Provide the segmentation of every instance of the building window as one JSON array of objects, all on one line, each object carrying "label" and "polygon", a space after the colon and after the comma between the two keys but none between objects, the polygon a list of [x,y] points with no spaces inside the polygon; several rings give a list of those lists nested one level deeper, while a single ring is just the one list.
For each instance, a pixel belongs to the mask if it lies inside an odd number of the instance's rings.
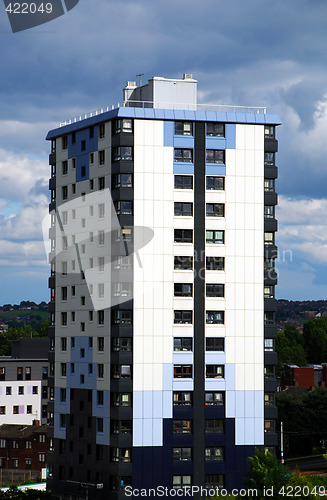
[{"label": "building window", "polygon": [[12,467],[14,468],[18,468],[19,464],[19,460],[17,459],[12,459]]},{"label": "building window", "polygon": [[213,270],[224,271],[225,267],[225,258],[223,257],[206,257],[206,270]]},{"label": "building window", "polygon": [[193,134],[193,126],[192,122],[188,122],[178,121],[176,122],[175,123],[175,135],[183,135],[192,136]]},{"label": "building window", "polygon": [[174,286],[174,296],[179,297],[192,297],[193,293],[192,292],[193,288],[193,284],[189,283],[183,284],[185,283],[175,283]]},{"label": "building window", "polygon": [[66,160],[62,162],[62,175],[67,175],[68,173],[68,161]]},{"label": "building window", "polygon": [[66,426],[66,414],[60,414],[60,426],[61,428],[65,428]]},{"label": "building window", "polygon": [[5,367],[0,367],[0,381],[4,381],[5,379]]},{"label": "building window", "polygon": [[75,337],[71,337],[71,349],[75,348]]},{"label": "building window", "polygon": [[192,310],[175,310],[174,313],[174,324],[192,324]]},{"label": "building window", "polygon": [[127,310],[113,310],[112,313],[112,323],[113,325],[126,324],[131,325],[132,323],[133,315],[133,311],[129,309],[125,309]]},{"label": "building window", "polygon": [[264,324],[267,325],[271,325],[275,324],[275,312],[271,311],[266,311],[264,314]]},{"label": "building window", "polygon": [[225,179],[224,177],[212,176],[206,176],[206,189],[209,190],[224,190],[225,188]]},{"label": "building window", "polygon": [[27,440],[25,444],[27,450],[28,449],[32,449],[32,442]]},{"label": "building window", "polygon": [[122,160],[125,161],[129,161],[133,160],[133,147],[131,146],[122,146],[120,147],[114,147],[113,150],[113,161],[118,161]]},{"label": "building window", "polygon": [[112,378],[117,379],[132,378],[132,370],[131,365],[112,365]]},{"label": "building window", "polygon": [[206,203],[206,216],[209,217],[224,217],[225,215],[225,204],[221,203]]},{"label": "building window", "polygon": [[89,158],[89,163],[92,164],[94,163],[94,153],[92,153],[94,152],[90,153]]},{"label": "building window", "polygon": [[133,287],[132,283],[113,283],[112,288],[112,292],[113,296],[119,297],[132,297]]},{"label": "building window", "polygon": [[85,322],[81,322],[80,325],[81,332],[85,332]]},{"label": "building window", "polygon": [[62,351],[66,351],[67,349],[67,339],[66,337],[62,337],[61,340],[61,349]]},{"label": "building window", "polygon": [[206,296],[209,297],[224,297],[225,284],[206,284]]},{"label": "building window", "polygon": [[66,388],[60,388],[60,401],[62,402],[66,402]]},{"label": "building window", "polygon": [[112,340],[112,351],[115,352],[131,352],[132,350],[132,338],[126,337],[113,337]]},{"label": "building window", "polygon": [[224,311],[206,311],[206,324],[224,324]]},{"label": "building window", "polygon": [[264,286],[264,298],[274,298],[275,294],[275,288],[272,284],[271,286]]},{"label": "building window", "polygon": [[0,415],[5,415],[6,413],[6,406],[0,406]]},{"label": "building window", "polygon": [[127,463],[131,462],[131,449],[129,448],[112,448],[111,458],[112,462],[120,462]]},{"label": "building window", "polygon": [[186,488],[190,488],[192,483],[191,482],[191,476],[189,475],[174,475],[173,478],[173,488],[176,489]]},{"label": "building window", "polygon": [[132,405],[132,394],[130,393],[111,393],[111,402],[112,406],[116,407],[120,406],[129,407]]},{"label": "building window", "polygon": [[264,179],[264,191],[267,192],[274,192],[275,188],[274,181],[274,179]]},{"label": "building window", "polygon": [[208,461],[223,461],[224,459],[224,451],[223,447],[206,447],[205,450],[205,460]]},{"label": "building window", "polygon": [[19,386],[18,389],[18,395],[24,395],[24,386]]},{"label": "building window", "polygon": [[206,378],[224,378],[224,366],[222,365],[206,365]]},{"label": "building window", "polygon": [[265,139],[271,139],[275,138],[275,126],[272,126],[266,125],[264,129],[264,135]]},{"label": "building window", "polygon": [[98,325],[104,325],[104,310],[99,310],[98,313]]},{"label": "building window", "polygon": [[223,230],[206,230],[206,244],[224,244],[224,239],[225,231]]},{"label": "building window", "polygon": [[192,404],[192,393],[190,392],[174,392],[173,395],[173,405],[176,406],[191,406]]},{"label": "building window", "polygon": [[121,133],[132,133],[133,129],[133,124],[132,119],[128,119],[124,118],[125,119],[118,119],[114,121],[113,126],[113,132],[114,134]]},{"label": "building window", "polygon": [[61,300],[63,301],[67,301],[67,287],[61,287]]},{"label": "building window", "polygon": [[61,363],[61,376],[66,377],[66,363]]},{"label": "building window", "polygon": [[274,232],[264,232],[264,244],[267,245],[274,245]]},{"label": "building window", "polygon": [[191,434],[192,432],[192,427],[191,420],[173,420],[173,433]]},{"label": "building window", "polygon": [[193,268],[193,257],[187,256],[175,256],[174,259],[174,269],[177,270],[192,270]]},{"label": "building window", "polygon": [[17,367],[17,380],[23,380],[23,368],[21,367]]},{"label": "building window", "polygon": [[225,135],[225,125],[222,123],[212,122],[208,122],[206,125],[206,135],[209,137],[224,137]]},{"label": "building window", "polygon": [[264,155],[264,165],[267,166],[275,166],[275,153],[271,152],[265,152]]},{"label": "building window", "polygon": [[264,259],[264,269],[267,271],[276,269],[275,268],[275,259],[273,258],[268,258]]},{"label": "building window", "polygon": [[193,241],[193,230],[189,229],[174,229],[174,242],[177,243],[192,243]]},{"label": "building window", "polygon": [[266,338],[265,340],[264,338],[264,351],[269,352],[273,352],[274,350],[274,339],[270,338]]},{"label": "building window", "polygon": [[206,474],[205,479],[205,487],[206,489],[215,488],[223,488],[224,486],[224,475],[222,474]]},{"label": "building window", "polygon": [[224,393],[222,392],[206,392],[205,395],[205,405],[208,406],[223,406],[225,398],[224,397]]},{"label": "building window", "polygon": [[27,405],[26,408],[26,413],[28,414],[32,414],[32,405]]},{"label": "building window", "polygon": [[210,337],[206,337],[206,351],[218,351],[223,352],[224,350],[224,338]]},{"label": "building window", "polygon": [[98,351],[103,352],[104,350],[104,337],[98,337],[97,342],[98,340]]},{"label": "building window", "polygon": [[100,190],[104,190],[105,188],[105,177],[100,177],[98,180],[98,189]]},{"label": "building window", "polygon": [[183,202],[175,202],[174,205],[174,215],[177,216],[187,216],[192,217],[193,215],[193,203]]},{"label": "building window", "polygon": [[275,420],[267,419],[265,419],[264,424],[264,432],[267,433],[275,432]]},{"label": "building window", "polygon": [[31,380],[31,367],[25,367],[25,380]]},{"label": "building window", "polygon": [[62,136],[62,149],[64,150],[68,148],[68,136],[66,135],[64,136]]},{"label": "building window", "polygon": [[86,140],[82,140],[81,143],[81,151],[85,151],[86,149]]},{"label": "building window", "polygon": [[191,149],[185,149],[175,148],[174,151],[174,161],[177,162],[187,162],[192,163],[193,161],[193,150]]},{"label": "building window", "polygon": [[223,419],[206,419],[205,422],[205,432],[208,433],[223,433],[224,431],[224,423]]},{"label": "building window", "polygon": [[267,218],[274,218],[274,206],[269,205],[265,205],[264,208],[264,217]]},{"label": "building window", "polygon": [[105,241],[105,234],[104,230],[99,230],[98,237],[98,241],[99,245],[104,245]]},{"label": "building window", "polygon": [[102,150],[98,152],[98,155],[99,165],[104,165],[105,163],[105,152],[106,151]]},{"label": "building window", "polygon": [[174,365],[174,378],[192,378],[192,365]]},{"label": "building window", "polygon": [[125,188],[129,188],[133,187],[132,176],[133,175],[128,173],[126,174],[116,174],[112,176],[112,188],[115,189]]},{"label": "building window", "polygon": [[12,447],[13,449],[17,449],[19,448],[19,444],[18,441],[14,440],[12,442]]},{"label": "building window", "polygon": [[125,256],[127,257],[119,256],[118,255],[117,260],[114,264],[114,269],[118,269],[127,270],[132,269],[132,257],[131,255]]},{"label": "building window", "polygon": [[99,139],[103,139],[105,136],[105,124],[103,123],[98,126],[98,131]]},{"label": "building window", "polygon": [[183,175],[174,175],[174,188],[177,189],[193,189],[193,176]]},{"label": "building window", "polygon": [[266,406],[270,406],[275,405],[275,393],[271,392],[272,393],[265,393],[264,396],[264,405]]},{"label": "building window", "polygon": [[39,453],[38,458],[39,456],[39,462],[45,462],[45,453]]},{"label": "building window", "polygon": [[265,365],[264,368],[264,378],[275,378],[275,366],[273,365]]},{"label": "building window", "polygon": [[225,151],[223,150],[206,149],[206,162],[209,163],[224,164],[225,162]]},{"label": "building window", "polygon": [[67,200],[68,198],[68,186],[62,186],[62,200]]},{"label": "building window", "polygon": [[190,337],[175,337],[174,340],[174,351],[192,351],[192,338]]},{"label": "building window", "polygon": [[10,386],[6,386],[6,395],[11,395],[12,393],[12,387]]},{"label": "building window", "polygon": [[98,364],[97,367],[97,374],[99,379],[103,379],[104,377],[104,364]]},{"label": "building window", "polygon": [[191,461],[192,459],[191,448],[189,447],[185,448],[173,448],[173,460],[176,461]]},{"label": "building window", "polygon": [[133,213],[133,202],[131,201],[118,201],[114,202],[114,205],[117,215],[132,215]]}]

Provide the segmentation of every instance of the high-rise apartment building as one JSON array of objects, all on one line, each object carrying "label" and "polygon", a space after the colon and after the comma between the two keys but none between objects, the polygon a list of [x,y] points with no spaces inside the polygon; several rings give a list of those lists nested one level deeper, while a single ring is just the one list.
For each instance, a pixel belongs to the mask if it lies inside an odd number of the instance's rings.
[{"label": "high-rise apartment building", "polygon": [[48,457],[50,468],[49,487],[60,498],[85,498],[125,499],[124,488],[186,487],[191,486],[236,488],[241,486],[249,457],[255,448],[264,446],[273,450],[277,443],[275,428],[276,411],[274,395],[276,389],[274,340],[276,336],[274,288],[276,284],[275,209],[277,198],[275,191],[277,141],[274,133],[280,119],[261,108],[197,105],[197,81],[185,74],[183,79],[154,78],[140,88],[130,81],[124,91],[124,105],[96,112],[62,124],[46,136],[52,143],[50,158],[51,172],[51,271],[50,384],[56,397],[49,407],[49,418],[53,429],[54,447]]}]

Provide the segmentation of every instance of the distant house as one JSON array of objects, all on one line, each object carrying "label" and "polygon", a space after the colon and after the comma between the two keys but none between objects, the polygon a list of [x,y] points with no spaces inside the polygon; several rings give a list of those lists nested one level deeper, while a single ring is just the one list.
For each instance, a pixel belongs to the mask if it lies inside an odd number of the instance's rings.
[{"label": "distant house", "polygon": [[0,426],[0,484],[18,484],[29,479],[38,480],[45,477],[47,462],[47,452],[49,448],[47,433],[47,425],[40,426],[37,421],[32,425],[27,426],[23,425],[4,424]]},{"label": "distant house", "polygon": [[327,364],[320,365],[310,365],[307,367],[299,367],[296,365],[284,365],[284,374],[281,380],[281,389],[284,390],[290,387],[308,387],[312,388],[321,387],[327,387]]}]

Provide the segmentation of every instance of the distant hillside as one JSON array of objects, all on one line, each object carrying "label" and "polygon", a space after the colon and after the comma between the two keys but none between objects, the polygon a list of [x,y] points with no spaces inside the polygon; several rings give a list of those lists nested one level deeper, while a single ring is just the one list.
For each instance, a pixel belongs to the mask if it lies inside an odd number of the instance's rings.
[{"label": "distant hillside", "polygon": [[34,329],[38,331],[43,321],[48,321],[48,306],[46,302],[37,303],[28,301],[23,301],[19,304],[6,304],[0,307],[0,324],[8,325],[9,328],[17,328],[27,324],[31,326]]},{"label": "distant hillside", "polygon": [[288,322],[302,323],[308,319],[312,319],[320,317],[327,316],[327,300],[311,301],[292,301],[284,299],[277,300],[277,308],[276,319],[277,323],[282,322]]}]

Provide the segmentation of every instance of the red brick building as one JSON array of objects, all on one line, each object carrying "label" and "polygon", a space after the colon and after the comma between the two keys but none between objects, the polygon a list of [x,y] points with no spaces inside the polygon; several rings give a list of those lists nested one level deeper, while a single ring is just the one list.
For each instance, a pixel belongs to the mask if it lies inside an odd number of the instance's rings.
[{"label": "red brick building", "polygon": [[40,426],[36,424],[28,426],[20,425],[4,424],[0,426],[0,469],[25,470],[38,471],[41,478],[43,469],[47,467],[47,453],[49,445],[47,435],[47,425]]}]

